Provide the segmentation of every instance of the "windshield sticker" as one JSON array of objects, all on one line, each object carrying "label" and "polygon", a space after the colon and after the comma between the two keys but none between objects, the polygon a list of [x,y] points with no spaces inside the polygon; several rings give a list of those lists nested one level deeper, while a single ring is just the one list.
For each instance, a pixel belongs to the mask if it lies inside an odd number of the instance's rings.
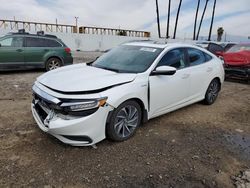
[{"label": "windshield sticker", "polygon": [[152,52],[156,52],[157,49],[144,47],[139,50],[141,51]]}]

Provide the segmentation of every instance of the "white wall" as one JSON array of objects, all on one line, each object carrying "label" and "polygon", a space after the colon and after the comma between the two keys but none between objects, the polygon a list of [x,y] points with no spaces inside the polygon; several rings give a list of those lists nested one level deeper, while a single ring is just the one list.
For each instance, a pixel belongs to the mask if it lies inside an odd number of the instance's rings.
[{"label": "white wall", "polygon": [[[85,34],[65,33],[48,33],[55,35],[59,38],[69,47],[70,47],[72,51],[76,51],[77,49],[83,51],[104,51],[108,49],[110,49],[122,43],[134,40],[145,40],[149,39],[163,42],[167,41],[164,39],[152,38],[132,37],[123,36],[109,35],[105,35]],[[182,39],[178,39],[174,40],[172,39],[168,39],[167,42],[178,42],[193,43],[196,41]],[[10,32],[10,30],[0,29],[0,37]],[[242,40],[237,40],[240,41]]]},{"label": "white wall", "polygon": [[[86,34],[66,33],[48,33],[55,35],[63,41],[67,46],[71,48],[72,51],[76,51],[78,49],[82,51],[102,51],[113,48],[114,47],[122,43],[133,40],[144,40],[149,38],[135,37],[120,36],[112,35],[104,35]],[[9,32],[11,31],[7,30],[0,30],[0,37],[3,36]]]}]

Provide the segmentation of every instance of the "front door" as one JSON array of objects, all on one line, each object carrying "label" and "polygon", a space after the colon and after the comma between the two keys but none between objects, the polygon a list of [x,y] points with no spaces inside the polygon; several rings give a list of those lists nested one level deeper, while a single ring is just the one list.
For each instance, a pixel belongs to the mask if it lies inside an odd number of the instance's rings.
[{"label": "front door", "polygon": [[0,70],[11,69],[16,69],[24,66],[24,55],[23,50],[24,52],[23,45],[23,37],[19,36],[10,36],[0,40]]},{"label": "front door", "polygon": [[173,75],[169,76],[170,75],[163,75],[153,76],[153,75],[149,77],[150,91],[150,95],[149,116],[154,117],[166,113],[170,109],[182,104],[186,102],[188,97],[188,91],[190,84],[190,73],[187,71],[186,66],[185,49],[179,48],[181,49],[175,49],[170,51],[165,54],[156,67],[165,65],[170,66],[177,68],[177,72]]}]

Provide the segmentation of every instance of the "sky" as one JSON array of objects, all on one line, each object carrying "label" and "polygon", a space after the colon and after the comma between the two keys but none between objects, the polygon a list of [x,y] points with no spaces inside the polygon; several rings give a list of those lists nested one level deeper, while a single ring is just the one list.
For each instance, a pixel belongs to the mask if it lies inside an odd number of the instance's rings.
[{"label": "sky", "polygon": [[[75,24],[75,16],[79,17],[77,25],[84,26],[109,27],[126,29],[150,31],[154,37],[157,35],[157,30],[155,0],[0,0],[0,19],[14,19],[19,20],[56,23],[56,18],[60,24]],[[250,0],[217,0],[213,32],[212,32],[215,36],[218,27],[223,27],[227,34],[242,36],[250,36]],[[183,0],[180,13],[177,31],[177,37],[191,37],[193,32],[194,19],[197,3],[198,0]],[[165,36],[166,30],[168,0],[159,0],[161,28],[162,35]],[[201,31],[201,35],[206,36],[208,35],[212,12],[213,4],[213,0],[209,0]],[[170,33],[172,36],[174,27],[177,8],[178,8],[179,0],[172,0],[171,7],[170,29]],[[205,4],[205,0],[201,0],[199,15],[199,20]]]}]

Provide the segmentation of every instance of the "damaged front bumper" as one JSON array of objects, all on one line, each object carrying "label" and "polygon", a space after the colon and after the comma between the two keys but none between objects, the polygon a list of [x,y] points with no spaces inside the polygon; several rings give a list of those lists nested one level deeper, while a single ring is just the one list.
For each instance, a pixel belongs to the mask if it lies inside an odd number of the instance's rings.
[{"label": "damaged front bumper", "polygon": [[234,78],[239,79],[250,80],[250,67],[248,66],[237,67],[225,65],[224,67],[226,76],[228,78]]},{"label": "damaged front bumper", "polygon": [[32,113],[35,120],[41,130],[52,135],[64,143],[69,144],[75,146],[90,146],[95,144],[106,138],[105,137],[105,130],[107,119],[109,112],[113,110],[113,108],[107,104],[97,109],[90,114],[83,116],[78,116],[66,115],[59,112],[56,109],[50,108],[50,104],[47,102],[58,102],[59,99],[53,97],[48,94],[47,93],[46,98],[42,98],[39,94],[33,99],[31,106]]}]

